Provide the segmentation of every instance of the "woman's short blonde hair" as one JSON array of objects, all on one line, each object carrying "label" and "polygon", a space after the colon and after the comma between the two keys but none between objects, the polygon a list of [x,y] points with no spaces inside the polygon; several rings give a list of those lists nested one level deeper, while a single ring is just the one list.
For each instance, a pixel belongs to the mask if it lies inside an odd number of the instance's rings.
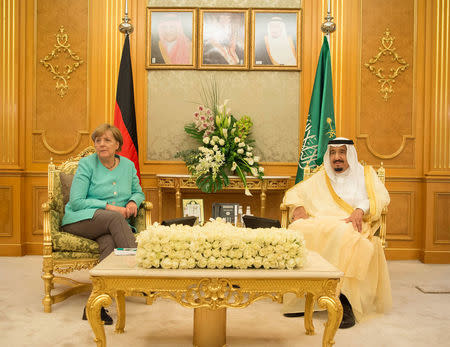
[{"label": "woman's short blonde hair", "polygon": [[96,138],[105,134],[105,132],[109,130],[113,135],[114,139],[119,143],[119,147],[117,151],[118,152],[120,152],[122,148],[123,144],[123,138],[121,133],[119,129],[113,125],[107,124],[109,123],[104,123],[96,128],[92,134],[91,137],[94,142]]}]

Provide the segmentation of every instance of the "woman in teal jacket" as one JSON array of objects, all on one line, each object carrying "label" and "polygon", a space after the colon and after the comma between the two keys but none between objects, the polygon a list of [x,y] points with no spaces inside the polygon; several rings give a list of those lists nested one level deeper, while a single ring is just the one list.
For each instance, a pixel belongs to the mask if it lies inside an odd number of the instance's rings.
[{"label": "woman in teal jacket", "polygon": [[136,216],[138,208],[144,199],[144,195],[138,179],[134,163],[126,158],[115,154],[120,151],[123,143],[123,139],[119,129],[108,124],[102,124],[92,134],[96,153],[81,159],[71,187],[70,199],[65,208],[65,214],[62,221],[63,230],[70,233],[95,240],[99,243],[101,261],[117,247],[136,247],[135,238],[127,221],[131,216]]},{"label": "woman in teal jacket", "polygon": [[[70,233],[97,241],[100,249],[100,261],[110,254],[116,247],[132,248],[136,247],[135,237],[127,220],[132,216],[136,216],[138,208],[144,199],[144,195],[141,188],[135,167],[133,162],[126,158],[115,154],[120,151],[123,144],[123,140],[120,130],[114,126],[107,124],[102,124],[91,135],[95,147],[96,153],[81,159],[72,183],[69,202],[65,205],[65,214],[62,221],[63,230]],[[107,324],[112,324],[112,318],[102,309],[102,320]]]}]

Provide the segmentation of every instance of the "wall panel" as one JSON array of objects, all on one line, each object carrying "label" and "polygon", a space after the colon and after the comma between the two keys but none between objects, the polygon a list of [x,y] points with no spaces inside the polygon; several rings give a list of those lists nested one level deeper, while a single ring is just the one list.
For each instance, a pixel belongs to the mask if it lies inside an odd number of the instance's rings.
[{"label": "wall panel", "polygon": [[434,221],[435,219],[434,228],[434,244],[450,244],[450,192],[435,192],[434,197],[435,207],[434,205],[435,214]]},{"label": "wall panel", "polygon": [[[35,53],[36,73],[36,99],[35,110],[32,122],[33,131],[32,156],[33,162],[48,162],[50,155],[59,160],[85,147],[88,142],[87,136],[89,128],[87,108],[87,70],[88,49],[87,45],[88,25],[88,1],[79,1],[63,0],[59,1],[39,0],[36,3],[36,49]],[[71,126],[67,127],[69,121]]]},{"label": "wall panel", "polygon": [[362,19],[361,76],[360,115],[357,126],[358,149],[361,157],[372,163],[383,161],[387,167],[406,168],[415,168],[416,128],[416,116],[414,112],[414,79],[415,64],[414,59],[416,36],[415,27],[416,23],[415,16],[416,8],[414,0],[403,0],[394,2],[387,0],[376,1],[362,1]]},{"label": "wall panel", "polygon": [[0,237],[9,237],[13,236],[13,212],[12,214],[13,208],[12,203],[14,202],[13,195],[13,186],[0,186]]},{"label": "wall panel", "polygon": [[21,208],[22,197],[21,178],[17,175],[1,176],[0,178],[0,255],[13,256],[19,256],[23,255],[23,243],[21,219],[23,215]]}]

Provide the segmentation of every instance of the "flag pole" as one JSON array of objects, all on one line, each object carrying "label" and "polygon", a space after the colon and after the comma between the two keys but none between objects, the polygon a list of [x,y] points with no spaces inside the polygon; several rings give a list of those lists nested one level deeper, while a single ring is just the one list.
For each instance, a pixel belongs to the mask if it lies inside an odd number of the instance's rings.
[{"label": "flag pole", "polygon": [[125,5],[125,13],[123,18],[123,22],[119,25],[119,31],[125,35],[119,69],[114,112],[114,124],[121,132],[123,139],[123,143],[120,155],[131,160],[134,164],[139,181],[140,181],[139,155],[138,144],[138,138],[136,122],[136,116],[134,98],[134,93],[130,47],[129,36],[134,30],[133,26],[130,22],[128,15],[128,1],[126,0]]}]

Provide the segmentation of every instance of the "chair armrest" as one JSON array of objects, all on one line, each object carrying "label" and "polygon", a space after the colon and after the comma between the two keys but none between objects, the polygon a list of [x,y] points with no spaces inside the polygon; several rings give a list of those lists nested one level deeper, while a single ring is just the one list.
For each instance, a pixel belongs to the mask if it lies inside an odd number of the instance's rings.
[{"label": "chair armrest", "polygon": [[44,257],[49,256],[51,257],[52,251],[52,242],[51,235],[50,218],[51,204],[51,200],[47,200],[49,201],[43,203],[42,205],[43,217],[43,253]]},{"label": "chair armrest", "polygon": [[283,228],[287,228],[289,223],[288,222],[288,216],[289,208],[283,203],[280,204],[281,216],[281,227]]},{"label": "chair armrest", "polygon": [[152,225],[151,216],[151,211],[153,207],[153,205],[151,202],[147,201],[143,201],[141,205],[142,208],[144,208],[145,214],[145,228],[147,229]]},{"label": "chair armrest", "polygon": [[387,211],[387,207],[386,207],[382,210],[381,217],[380,234],[379,236],[381,240],[382,244],[382,247],[385,248],[386,246],[386,223]]}]

